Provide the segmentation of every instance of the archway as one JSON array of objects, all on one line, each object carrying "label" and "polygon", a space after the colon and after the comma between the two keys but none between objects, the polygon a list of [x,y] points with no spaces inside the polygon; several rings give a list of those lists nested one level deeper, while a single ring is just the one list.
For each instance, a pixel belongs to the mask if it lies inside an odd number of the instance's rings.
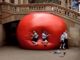
[{"label": "archway", "polygon": [[18,20],[16,21],[15,21],[3,24],[4,29],[5,33],[5,37],[4,41],[5,45],[13,46],[17,46],[18,44],[18,42],[16,36],[16,30],[19,20]]}]

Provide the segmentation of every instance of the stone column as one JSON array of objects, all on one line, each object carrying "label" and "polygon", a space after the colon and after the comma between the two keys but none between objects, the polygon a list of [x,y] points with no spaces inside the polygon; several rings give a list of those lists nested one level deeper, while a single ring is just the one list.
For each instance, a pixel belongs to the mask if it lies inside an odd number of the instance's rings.
[{"label": "stone column", "polygon": [[26,3],[28,3],[28,0],[26,0]]},{"label": "stone column", "polygon": [[14,0],[14,3],[17,4],[18,4],[18,0]]},{"label": "stone column", "polygon": [[1,0],[0,0],[1,3],[3,1]]},{"label": "stone column", "polygon": [[28,2],[28,0],[18,0],[18,4],[27,4]]},{"label": "stone column", "polygon": [[79,14],[80,12],[80,0],[79,1]]},{"label": "stone column", "polygon": [[18,0],[18,4],[23,4],[23,0]]},{"label": "stone column", "polygon": [[21,4],[23,4],[23,0],[20,0]]},{"label": "stone column", "polygon": [[21,4],[21,0],[18,0],[18,4]]},{"label": "stone column", "polygon": [[28,0],[23,0],[23,4],[27,4],[28,2]]},{"label": "stone column", "polygon": [[5,38],[4,31],[3,26],[4,25],[0,24],[0,46],[4,45],[3,44],[4,36]]},{"label": "stone column", "polygon": [[70,8],[71,2],[71,0],[67,0],[67,8]]},{"label": "stone column", "polygon": [[10,0],[6,0],[4,1],[10,3]]},{"label": "stone column", "polygon": [[66,5],[65,4],[65,0],[61,0],[61,6],[65,7]]}]

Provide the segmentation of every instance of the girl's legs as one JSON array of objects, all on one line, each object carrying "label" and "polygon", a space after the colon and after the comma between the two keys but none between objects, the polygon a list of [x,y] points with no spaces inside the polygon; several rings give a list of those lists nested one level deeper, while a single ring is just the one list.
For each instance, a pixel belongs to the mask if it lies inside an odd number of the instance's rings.
[{"label": "girl's legs", "polygon": [[38,38],[34,38],[33,41],[32,41],[34,45],[37,45]]},{"label": "girl's legs", "polygon": [[41,42],[45,45],[49,44],[48,43],[48,40],[47,39],[43,39],[43,42]]}]

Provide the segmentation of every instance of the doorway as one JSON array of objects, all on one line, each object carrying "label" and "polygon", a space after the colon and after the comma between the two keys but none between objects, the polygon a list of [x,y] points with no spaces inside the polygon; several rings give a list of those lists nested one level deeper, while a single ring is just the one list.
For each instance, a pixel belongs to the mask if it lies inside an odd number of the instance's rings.
[{"label": "doorway", "polygon": [[5,36],[5,41],[4,39],[5,45],[13,46],[17,46],[19,44],[16,36],[16,31],[19,21],[20,20],[16,21],[15,21],[7,23],[2,26],[4,26]]}]

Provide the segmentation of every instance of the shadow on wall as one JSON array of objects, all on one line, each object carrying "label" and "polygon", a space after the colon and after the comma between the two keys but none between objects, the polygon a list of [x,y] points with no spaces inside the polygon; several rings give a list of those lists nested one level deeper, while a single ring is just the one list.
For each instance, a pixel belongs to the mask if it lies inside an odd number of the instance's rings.
[{"label": "shadow on wall", "polygon": [[17,40],[16,33],[16,29],[19,22],[19,20],[11,22],[10,22],[3,25],[4,26],[4,30],[6,35],[5,36],[5,40],[4,41],[5,45],[13,46],[17,46],[19,44]]}]

